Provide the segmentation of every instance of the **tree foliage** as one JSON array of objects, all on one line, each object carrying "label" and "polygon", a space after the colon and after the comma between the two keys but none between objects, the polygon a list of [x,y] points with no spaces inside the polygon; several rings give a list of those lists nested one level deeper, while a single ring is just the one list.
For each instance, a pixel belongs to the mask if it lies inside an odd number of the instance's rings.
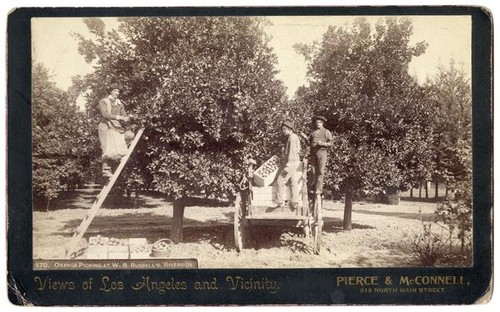
[{"label": "tree foliage", "polygon": [[470,81],[462,70],[458,69],[452,59],[448,67],[440,66],[437,73],[432,79],[428,79],[426,83],[427,87],[431,90],[431,100],[435,108],[435,124],[434,129],[436,138],[434,147],[436,168],[435,173],[435,179],[447,182],[451,184],[468,179],[472,164],[471,160],[472,156],[472,125],[471,121],[472,115],[472,106]]},{"label": "tree foliage", "polygon": [[412,182],[424,179],[429,176],[431,162],[429,148],[432,141],[431,110],[428,106],[426,90],[418,85],[415,79],[408,74],[408,66],[412,58],[425,52],[426,43],[419,43],[414,46],[409,46],[409,40],[412,33],[411,22],[407,20],[387,19],[376,24],[374,32],[370,24],[363,19],[358,19],[351,28],[342,28],[330,27],[319,46],[298,46],[298,50],[309,60],[309,87],[301,92],[302,101],[317,113],[327,115],[329,120],[326,126],[334,131],[337,140],[330,163],[330,170],[334,175],[329,182],[332,187],[343,189],[359,189],[367,193],[375,193],[383,191],[388,187],[405,188]]},{"label": "tree foliage", "polygon": [[335,139],[334,148],[330,149],[329,173],[325,182],[331,188],[345,193],[360,191],[366,194],[375,194],[392,189],[403,189],[415,182],[425,180],[430,176],[432,165],[432,110],[428,103],[428,93],[408,72],[409,62],[426,51],[426,45],[423,41],[412,46],[409,44],[412,33],[411,21],[404,19],[387,18],[372,26],[364,19],[357,19],[351,27],[330,27],[324,35],[321,42],[314,45],[297,45],[296,49],[305,57],[308,64],[308,85],[300,89],[297,95],[304,109],[308,107],[316,114],[325,115],[328,120],[326,127],[333,131]]},{"label": "tree foliage", "polygon": [[84,120],[83,115],[74,104],[70,103],[66,93],[56,87],[46,68],[36,62],[33,67],[32,76],[32,119],[33,187],[35,195],[49,201],[57,197],[64,186],[82,182],[87,172],[88,164],[88,150],[87,138],[90,134],[85,132]]},{"label": "tree foliage", "polygon": [[444,223],[451,234],[456,235],[460,243],[462,255],[471,251],[472,241],[472,109],[470,82],[463,71],[457,68],[452,59],[448,67],[441,66],[435,76],[427,81],[427,86],[432,92],[432,101],[436,111],[434,128],[436,140],[434,146],[435,166],[435,180],[446,181],[448,188],[452,190],[449,197],[439,204],[436,213],[437,221]]},{"label": "tree foliage", "polygon": [[263,33],[264,19],[249,17],[149,17],[145,18],[122,18],[119,29],[107,31],[103,22],[98,19],[85,19],[93,38],[79,36],[80,42],[79,50],[88,60],[96,63],[96,71],[82,79],[81,88],[91,90],[88,99],[92,106],[107,93],[106,86],[115,81],[123,87],[122,98],[128,111],[134,113],[146,127],[145,137],[137,149],[136,169],[143,178],[161,191],[176,198],[204,194],[209,197],[230,197],[239,174],[237,170],[245,158],[254,157],[260,162],[276,151],[278,139],[277,125],[288,108],[284,87],[281,82],[275,79],[277,59],[268,45],[269,38]]}]

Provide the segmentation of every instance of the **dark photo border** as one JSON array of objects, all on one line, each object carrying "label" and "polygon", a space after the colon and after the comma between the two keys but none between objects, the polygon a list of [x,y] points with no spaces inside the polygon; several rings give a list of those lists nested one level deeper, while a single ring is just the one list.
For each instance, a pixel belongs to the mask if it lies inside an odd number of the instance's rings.
[{"label": "dark photo border", "polygon": [[[292,304],[361,304],[366,305],[389,304],[471,304],[488,298],[492,289],[492,170],[493,166],[492,89],[492,18],[489,12],[479,7],[448,6],[432,7],[391,7],[294,7],[158,8],[21,8],[14,11],[8,16],[8,47],[7,54],[8,128],[7,174],[8,194],[8,268],[9,300],[15,304],[48,306],[59,305],[231,305]],[[474,258],[472,267],[456,268],[379,268],[270,269],[227,269],[139,270],[33,271],[32,248],[32,200],[31,107],[31,17],[181,16],[194,16],[198,15],[371,15],[470,15],[472,20],[472,42],[473,164],[473,216]],[[276,281],[279,289],[276,293],[240,290],[234,291],[228,287],[220,287],[215,291],[174,290],[161,293],[150,291],[135,291],[129,287],[119,291],[99,291],[98,283],[104,275],[115,281],[138,281],[144,276],[165,280],[185,281],[190,284],[200,280],[210,281],[215,278],[223,284],[228,276],[240,276],[246,280],[259,280],[266,279]],[[464,283],[446,286],[446,293],[433,293],[405,294],[399,293],[361,294],[357,286],[336,286],[337,276],[376,276],[382,283],[388,276],[397,281],[401,275],[413,278],[420,276],[451,276],[463,279]],[[35,277],[57,281],[73,281],[77,289],[38,291],[34,281]],[[80,286],[92,278],[97,286],[92,290],[82,290]]]}]

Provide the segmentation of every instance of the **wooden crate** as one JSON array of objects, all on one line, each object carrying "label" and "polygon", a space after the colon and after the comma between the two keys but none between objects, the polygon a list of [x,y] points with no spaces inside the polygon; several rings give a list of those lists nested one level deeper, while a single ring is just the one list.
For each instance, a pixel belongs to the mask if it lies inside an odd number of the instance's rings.
[{"label": "wooden crate", "polygon": [[146,238],[129,238],[129,243],[130,259],[146,259],[150,258],[150,249],[148,244]]},{"label": "wooden crate", "polygon": [[252,188],[253,198],[254,201],[267,200],[273,200],[274,197],[276,193],[276,187],[274,186],[268,186],[266,187],[254,187]]},{"label": "wooden crate", "polygon": [[[265,187],[254,186],[252,189],[253,194],[252,203],[253,206],[272,206],[275,204],[274,201],[276,197],[276,186],[263,186]],[[302,161],[292,177],[292,179],[298,180],[297,181],[299,192],[299,205],[302,200],[303,195],[303,190],[302,188],[304,180],[302,176],[303,164]],[[285,200],[290,201],[291,197],[291,190],[289,186],[287,186],[286,191]]]},{"label": "wooden crate", "polygon": [[121,239],[120,245],[115,245],[111,244],[112,239],[110,242],[108,256],[109,259],[129,259],[129,240],[127,239]]},{"label": "wooden crate", "polygon": [[108,257],[108,259],[129,259],[129,246],[109,246]]},{"label": "wooden crate", "polygon": [[97,237],[90,237],[89,242],[89,244],[87,252],[87,259],[108,259],[109,255],[109,238],[105,237],[95,236]]},{"label": "wooden crate", "polygon": [[279,166],[279,158],[274,155],[264,163],[256,170],[255,170],[253,175],[254,185],[261,187],[265,187],[270,185],[275,179]]}]

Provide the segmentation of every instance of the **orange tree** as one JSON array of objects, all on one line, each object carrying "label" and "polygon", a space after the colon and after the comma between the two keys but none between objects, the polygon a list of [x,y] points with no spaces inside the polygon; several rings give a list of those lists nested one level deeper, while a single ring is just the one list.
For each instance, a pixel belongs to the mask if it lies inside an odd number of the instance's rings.
[{"label": "orange tree", "polygon": [[174,199],[174,216],[171,236],[175,242],[182,239],[182,220],[184,208],[195,197],[234,199],[235,186],[240,174],[238,170],[245,159],[251,157],[260,162],[277,151],[279,122],[289,108],[285,96],[285,89],[281,82],[275,79],[277,59],[268,45],[269,38],[264,34],[265,19],[250,17],[149,17],[145,18],[121,18],[119,29],[106,31],[104,21],[97,19],[84,20],[93,37],[80,37],[79,51],[90,61],[96,62],[95,72],[80,79],[79,84],[82,90],[89,89],[88,102],[92,107],[106,92],[106,87],[113,82],[121,84],[123,91],[121,96],[129,112],[133,112],[146,127],[144,138],[139,145],[135,159],[136,176],[152,183],[154,187]]},{"label": "orange tree", "polygon": [[323,36],[322,41],[314,45],[297,45],[296,49],[305,57],[308,64],[308,75],[309,85],[299,89],[296,97],[304,109],[310,108],[315,114],[324,114],[328,120],[326,126],[334,132],[335,144],[331,150],[326,183],[330,188],[345,194],[344,229],[351,229],[352,193],[375,194],[384,193],[407,188],[412,183],[429,179],[432,168],[432,110],[428,104],[427,90],[419,86],[414,78],[408,74],[408,67],[413,57],[421,55],[426,50],[426,44],[422,42],[413,46],[409,45],[412,28],[410,20],[389,18],[371,25],[364,19],[357,19],[351,27],[330,27]]},{"label": "orange tree", "polygon": [[67,93],[57,87],[45,67],[39,63],[35,63],[32,72],[32,120],[33,190],[35,198],[45,200],[48,211],[51,200],[58,197],[61,189],[66,185],[71,185],[75,183],[82,183],[88,179],[90,172],[88,171],[91,151],[87,142],[86,128],[84,124],[84,115],[73,103]]}]

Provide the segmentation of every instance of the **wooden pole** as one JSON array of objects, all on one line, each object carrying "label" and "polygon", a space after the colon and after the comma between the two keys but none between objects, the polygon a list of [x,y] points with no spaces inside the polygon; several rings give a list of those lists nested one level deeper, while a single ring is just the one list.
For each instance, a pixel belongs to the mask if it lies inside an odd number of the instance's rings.
[{"label": "wooden pole", "polygon": [[307,176],[308,160],[309,159],[305,158],[303,159],[302,176],[302,215],[306,215],[307,216],[311,215],[311,211],[310,213],[307,185]]}]

